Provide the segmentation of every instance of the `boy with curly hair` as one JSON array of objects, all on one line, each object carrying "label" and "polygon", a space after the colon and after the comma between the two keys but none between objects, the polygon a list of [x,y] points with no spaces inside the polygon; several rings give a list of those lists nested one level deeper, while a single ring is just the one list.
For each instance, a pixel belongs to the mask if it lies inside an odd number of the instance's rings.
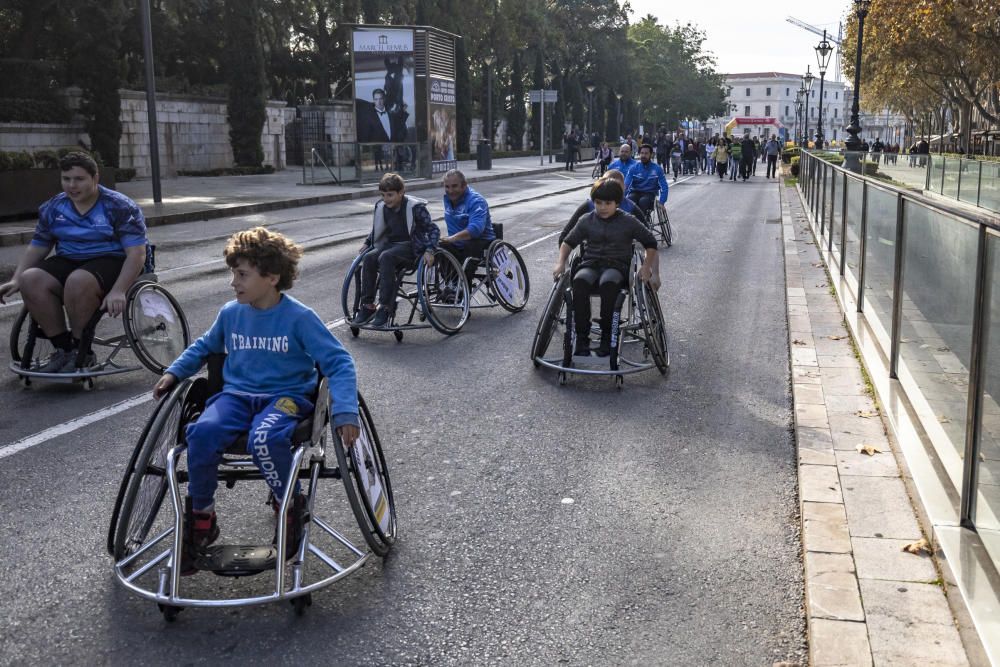
[{"label": "boy with curly hair", "polygon": [[[329,379],[332,424],[346,443],[354,443],[359,433],[356,375],[353,359],[313,310],[283,292],[292,286],[303,249],[281,234],[259,227],[233,234],[223,251],[230,270],[236,299],[223,306],[211,328],[192,344],[165,372],[152,390],[155,398],[165,395],[176,382],[196,374],[211,353],[227,353],[223,368],[223,390],[211,398],[197,421],[187,426],[189,494],[182,573],[194,574],[197,554],[217,539],[219,532],[214,506],[218,464],[225,449],[243,433],[248,433],[248,450],[275,497],[281,499],[292,472],[291,438],[297,424],[314,410],[311,398],[319,381],[316,366]],[[288,516],[288,555],[296,553],[307,517],[307,504],[297,482]]]}]

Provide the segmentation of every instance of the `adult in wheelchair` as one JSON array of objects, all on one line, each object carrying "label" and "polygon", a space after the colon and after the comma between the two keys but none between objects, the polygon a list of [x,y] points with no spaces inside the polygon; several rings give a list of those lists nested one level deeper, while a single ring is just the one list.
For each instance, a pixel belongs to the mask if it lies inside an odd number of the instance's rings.
[{"label": "adult in wheelchair", "polygon": [[[153,264],[153,247],[147,244],[145,223],[139,206],[125,196],[100,186],[96,162],[83,153],[69,153],[59,161],[63,192],[41,206],[35,232],[10,281],[0,285],[0,300],[20,290],[25,304],[10,333],[11,369],[28,386],[33,379],[83,382],[85,387],[92,387],[94,377],[135,370],[142,365],[158,373],[187,343],[187,324],[175,299],[156,283]],[[123,317],[124,333],[116,335],[100,325],[104,314]],[[117,358],[130,348],[138,363]]]},{"label": "adult in wheelchair", "polygon": [[652,161],[653,147],[645,143],[639,150],[639,162],[626,174],[624,186],[627,200],[631,201],[643,214],[645,223],[656,235],[659,242],[668,247],[672,244],[672,233],[665,207],[669,194],[669,185],[663,168]]},{"label": "adult in wheelchair", "polygon": [[[329,380],[321,376],[312,395],[313,412],[296,423],[290,440],[292,451],[290,474],[281,497],[273,502],[276,531],[270,544],[234,544],[205,546],[192,551],[192,513],[184,501],[183,487],[190,482],[187,435],[222,387],[223,354],[208,357],[208,376],[183,380],[158,402],[128,462],[111,518],[107,542],[117,580],[130,591],[157,603],[169,622],[185,607],[233,607],[288,599],[300,615],[311,602],[311,593],[355,572],[373,555],[387,556],[397,535],[396,513],[386,461],[371,413],[360,393],[358,438],[352,443],[346,442],[332,425]],[[245,481],[267,479],[268,467],[258,467],[250,453],[252,433],[240,435],[224,449],[215,479],[230,489]],[[320,480],[340,479],[367,549],[319,516]],[[250,596],[218,597],[183,575],[206,570],[222,577],[245,577],[271,572],[270,581]],[[303,522],[296,527],[288,518],[297,511]],[[305,487],[300,495],[294,492],[297,483]],[[296,508],[296,498],[303,498],[304,507]]]},{"label": "adult in wheelchair", "polygon": [[[596,183],[591,193],[597,210],[581,219],[560,247],[560,257],[554,269],[555,283],[536,330],[531,354],[535,367],[544,366],[558,370],[560,383],[565,384],[568,372],[590,375],[614,375],[619,388],[625,375],[656,367],[665,374],[669,363],[663,318],[656,295],[658,267],[655,239],[650,231],[636,219],[616,209],[622,195],[622,188],[614,180]],[[641,343],[645,362],[635,359],[622,347],[627,343]],[[591,318],[591,295],[600,295],[601,313],[596,323]],[[555,339],[561,339],[561,348],[556,356],[547,351]],[[594,332],[601,338],[597,349],[592,349],[590,339]],[[608,358],[607,367],[603,367],[603,358]]]}]

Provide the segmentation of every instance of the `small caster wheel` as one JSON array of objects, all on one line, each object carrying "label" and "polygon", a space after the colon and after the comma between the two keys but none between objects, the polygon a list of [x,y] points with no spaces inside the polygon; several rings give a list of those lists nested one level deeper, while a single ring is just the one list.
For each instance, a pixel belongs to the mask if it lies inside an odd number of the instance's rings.
[{"label": "small caster wheel", "polygon": [[171,623],[175,621],[178,614],[182,611],[181,607],[169,605],[158,604],[158,607],[163,616],[166,621]]},{"label": "small caster wheel", "polygon": [[358,327],[351,326],[350,329],[351,333],[353,337],[358,337],[360,330]]},{"label": "small caster wheel", "polygon": [[565,386],[567,382],[567,374],[564,372],[560,372],[558,377],[559,385],[561,386]]},{"label": "small caster wheel", "polygon": [[31,377],[23,376],[20,378],[23,389],[30,389],[32,385]]},{"label": "small caster wheel", "polygon": [[624,377],[621,375],[616,375],[615,378],[615,385],[618,390],[622,390],[624,381]]},{"label": "small caster wheel", "polygon": [[94,382],[93,378],[84,378],[82,381],[82,386],[84,391],[89,391],[93,390],[94,386]]},{"label": "small caster wheel", "polygon": [[312,605],[312,600],[311,593],[307,593],[307,594],[291,599],[290,602],[294,610],[296,615],[300,617],[304,615],[306,608]]},{"label": "small caster wheel", "polygon": [[533,364],[535,368],[538,368],[542,365],[537,361],[538,360],[533,358],[532,361]]},{"label": "small caster wheel", "polygon": [[394,330],[396,331],[393,331],[394,336],[397,342],[402,342],[404,336],[403,331],[398,330]]}]

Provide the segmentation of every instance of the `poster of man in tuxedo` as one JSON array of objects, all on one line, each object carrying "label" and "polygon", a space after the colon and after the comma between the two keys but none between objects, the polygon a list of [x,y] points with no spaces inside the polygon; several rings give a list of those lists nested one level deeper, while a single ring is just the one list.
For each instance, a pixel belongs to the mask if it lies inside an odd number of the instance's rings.
[{"label": "poster of man in tuxedo", "polygon": [[412,142],[416,141],[413,30],[359,29],[353,30],[354,78],[356,133],[358,143],[393,143]]}]

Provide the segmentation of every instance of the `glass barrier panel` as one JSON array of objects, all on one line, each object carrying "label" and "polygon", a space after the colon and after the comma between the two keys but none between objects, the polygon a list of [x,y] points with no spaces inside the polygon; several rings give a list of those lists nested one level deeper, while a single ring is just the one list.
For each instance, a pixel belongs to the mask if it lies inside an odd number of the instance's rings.
[{"label": "glass barrier panel", "polygon": [[946,472],[957,489],[961,488],[963,456],[966,433],[967,400],[977,261],[978,228],[904,199],[905,241],[900,338],[899,379],[911,400]]},{"label": "glass barrier panel", "polygon": [[955,199],[958,199],[958,189],[959,175],[961,167],[961,160],[953,158],[942,158],[944,173],[944,180],[941,195]]},{"label": "glass barrier panel", "polygon": [[958,188],[957,196],[959,200],[973,205],[977,205],[977,197],[980,177],[980,173],[982,162],[977,160],[969,160],[961,159],[960,163],[961,179]]},{"label": "glass barrier panel", "polygon": [[941,187],[944,164],[944,158],[942,158],[926,155],[916,155],[918,164],[922,164],[924,160],[930,160],[930,181],[928,190],[932,192],[941,193]]},{"label": "glass barrier panel", "polygon": [[[842,217],[833,215],[835,199],[839,204],[842,197],[841,187],[842,182],[833,166],[827,168],[828,173],[824,206],[824,217],[826,221],[828,232],[833,241],[832,250],[839,263],[841,239],[842,235]],[[839,266],[831,270],[831,274],[839,274]]]},{"label": "glass barrier panel", "polygon": [[[870,186],[867,193],[867,219],[865,251],[865,284],[863,309],[866,317],[869,321],[877,322],[878,327],[872,327],[882,333],[878,337],[884,352],[888,355],[890,348],[889,332],[892,325],[893,284],[897,231],[896,233],[898,197],[893,194]],[[856,187],[860,190],[860,182]]]},{"label": "glass barrier panel", "polygon": [[981,165],[981,183],[979,187],[979,196],[978,205],[996,212],[1000,212],[1000,162],[987,161],[983,161]]},{"label": "glass barrier panel", "polygon": [[982,416],[980,449],[977,462],[978,468],[977,502],[974,522],[993,560],[1000,561],[1000,481],[1000,235],[991,233],[987,235],[990,261],[987,276],[990,298],[987,304],[988,311],[984,320],[983,373]]},{"label": "glass barrier panel", "polygon": [[847,200],[846,249],[845,256],[845,273],[851,275],[856,286],[860,270],[860,245],[862,214],[863,182],[854,178],[847,178],[846,186]]}]

